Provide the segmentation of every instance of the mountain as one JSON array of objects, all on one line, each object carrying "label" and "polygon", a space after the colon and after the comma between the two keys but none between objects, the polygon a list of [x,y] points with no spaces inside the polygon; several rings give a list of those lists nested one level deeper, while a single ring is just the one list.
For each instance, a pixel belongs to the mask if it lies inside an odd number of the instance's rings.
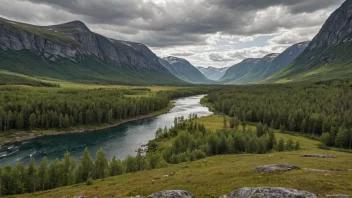
[{"label": "mountain", "polygon": [[290,65],[282,71],[268,79],[267,82],[287,82],[307,80],[321,80],[345,77],[352,77],[352,0],[347,0],[329,17],[319,32],[311,42],[304,52]]},{"label": "mountain", "polygon": [[262,58],[252,59],[247,59],[238,64],[231,67],[227,70],[225,74],[219,81],[225,83],[237,84],[254,83],[262,81],[275,74],[279,72],[293,62],[305,49],[308,46],[309,42],[302,42],[293,45],[288,48],[283,52],[279,54],[269,54]]},{"label": "mountain", "polygon": [[121,84],[185,84],[181,80],[177,79],[160,64],[158,58],[149,48],[142,44],[124,41],[120,41],[108,38],[93,32],[83,23],[79,21],[75,21],[63,24],[50,26],[38,26],[16,22],[0,18],[0,69],[36,77],[50,79],[57,79],[78,82],[98,83]]},{"label": "mountain", "polygon": [[175,57],[170,56],[163,58],[159,58],[159,62],[171,73],[175,76],[184,81],[196,84],[207,84],[214,83],[214,82],[205,77],[199,70],[190,63],[187,60]]},{"label": "mountain", "polygon": [[220,79],[225,73],[227,71],[228,67],[219,68],[211,67],[197,67],[198,70],[209,79],[212,80],[216,81]]}]

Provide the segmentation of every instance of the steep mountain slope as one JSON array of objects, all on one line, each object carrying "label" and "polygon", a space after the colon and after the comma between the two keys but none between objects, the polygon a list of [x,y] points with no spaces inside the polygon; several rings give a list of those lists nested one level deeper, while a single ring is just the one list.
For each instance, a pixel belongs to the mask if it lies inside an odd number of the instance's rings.
[{"label": "steep mountain slope", "polygon": [[143,44],[113,40],[90,31],[88,27],[83,23],[79,21],[75,21],[59,25],[49,26],[37,26],[15,22],[0,18],[0,69],[37,77],[59,79],[80,82],[109,83],[114,84],[182,84],[185,83],[173,76],[160,64],[156,55],[152,52]]},{"label": "steep mountain slope", "polygon": [[159,59],[159,62],[171,73],[175,76],[185,81],[196,84],[207,84],[214,83],[214,82],[205,77],[199,70],[187,61],[187,60],[175,57],[170,56],[162,59]]},{"label": "steep mountain slope", "polygon": [[236,84],[254,83],[260,81],[264,80],[273,75],[279,72],[294,61],[305,49],[308,46],[309,42],[296,43],[298,44],[293,45],[280,54],[270,54],[260,59],[247,59],[240,63],[233,66],[229,68],[225,74],[220,80],[220,82]]},{"label": "steep mountain slope", "polygon": [[262,58],[258,59],[247,59],[236,65],[228,69],[224,76],[220,79],[220,82],[235,84],[241,84],[257,82],[257,81],[261,80],[261,74],[263,74],[270,66],[272,62],[279,54],[269,54]]},{"label": "steep mountain slope", "polygon": [[337,78],[344,77],[352,77],[352,0],[347,0],[328,18],[320,31],[312,41],[307,48],[292,64],[276,75],[268,79],[267,82],[284,82],[308,80],[316,80]]},{"label": "steep mountain slope", "polygon": [[211,67],[206,67],[208,68],[202,67],[197,67],[198,70],[209,79],[212,80],[216,81],[220,79],[225,73],[227,71],[228,67],[219,68]]}]

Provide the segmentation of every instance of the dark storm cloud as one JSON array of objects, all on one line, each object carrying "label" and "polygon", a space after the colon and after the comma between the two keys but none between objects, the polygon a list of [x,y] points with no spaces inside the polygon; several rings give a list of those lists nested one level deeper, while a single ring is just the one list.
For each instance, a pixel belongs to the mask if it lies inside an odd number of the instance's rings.
[{"label": "dark storm cloud", "polygon": [[313,12],[330,6],[335,5],[341,4],[344,0],[210,0],[210,5],[215,5],[219,6],[223,8],[235,10],[249,11],[265,9],[272,6],[286,6],[294,13]]},{"label": "dark storm cloud", "polygon": [[[287,29],[301,27],[308,27],[320,25],[326,19],[326,15],[319,16],[318,14],[313,17],[304,13],[311,13],[329,8],[329,6],[337,6],[342,3],[342,0],[191,0],[169,0],[162,3],[156,3],[152,1],[134,0],[24,0],[20,0],[40,5],[45,5],[52,8],[52,15],[48,12],[43,12],[42,16],[37,16],[43,18],[47,17],[52,23],[57,22],[57,19],[65,19],[65,16],[57,17],[52,16],[56,12],[66,12],[87,23],[86,25],[96,27],[92,30],[100,29],[102,33],[106,33],[111,37],[119,39],[133,40],[137,42],[142,42],[153,47],[158,47],[180,45],[201,45],[206,43],[207,36],[220,32],[224,34],[250,36],[258,34],[265,34],[276,33],[282,28]],[[14,9],[7,15],[16,16],[18,12]],[[31,21],[30,15],[28,14],[28,20]],[[18,2],[18,0],[12,0],[12,2]]]}]

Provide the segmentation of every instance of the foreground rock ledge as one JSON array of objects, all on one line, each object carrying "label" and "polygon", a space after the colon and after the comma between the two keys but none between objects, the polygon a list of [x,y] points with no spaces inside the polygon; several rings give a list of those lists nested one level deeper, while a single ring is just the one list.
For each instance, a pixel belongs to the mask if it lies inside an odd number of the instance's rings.
[{"label": "foreground rock ledge", "polygon": [[167,191],[163,191],[155,193],[147,197],[150,198],[195,198],[195,196],[191,193],[186,191],[180,190],[165,190]]},{"label": "foreground rock ledge", "polygon": [[307,157],[322,158],[338,158],[336,156],[324,154],[305,154],[301,156],[303,157]]},{"label": "foreground rock ledge", "polygon": [[252,169],[253,172],[262,172],[271,173],[277,171],[286,171],[295,170],[299,170],[300,168],[294,165],[288,164],[275,164],[271,165],[266,165],[262,166]]},{"label": "foreground rock ledge", "polygon": [[298,190],[294,189],[284,188],[264,187],[260,188],[243,188],[232,192],[227,195],[224,195],[219,198],[235,198],[233,197],[240,198],[318,198],[315,194],[305,191]]}]

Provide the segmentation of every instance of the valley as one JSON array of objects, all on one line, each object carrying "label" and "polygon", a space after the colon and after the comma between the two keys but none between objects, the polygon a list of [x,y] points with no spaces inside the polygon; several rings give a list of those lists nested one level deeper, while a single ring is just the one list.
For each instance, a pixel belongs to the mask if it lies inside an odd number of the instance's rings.
[{"label": "valley", "polygon": [[63,197],[86,198],[101,197],[196,198],[234,198],[351,197],[352,191],[352,0],[324,1],[214,1],[210,0],[194,1],[125,1],[107,0],[103,2],[83,1],[34,1],[5,0],[0,10],[0,197]]}]

